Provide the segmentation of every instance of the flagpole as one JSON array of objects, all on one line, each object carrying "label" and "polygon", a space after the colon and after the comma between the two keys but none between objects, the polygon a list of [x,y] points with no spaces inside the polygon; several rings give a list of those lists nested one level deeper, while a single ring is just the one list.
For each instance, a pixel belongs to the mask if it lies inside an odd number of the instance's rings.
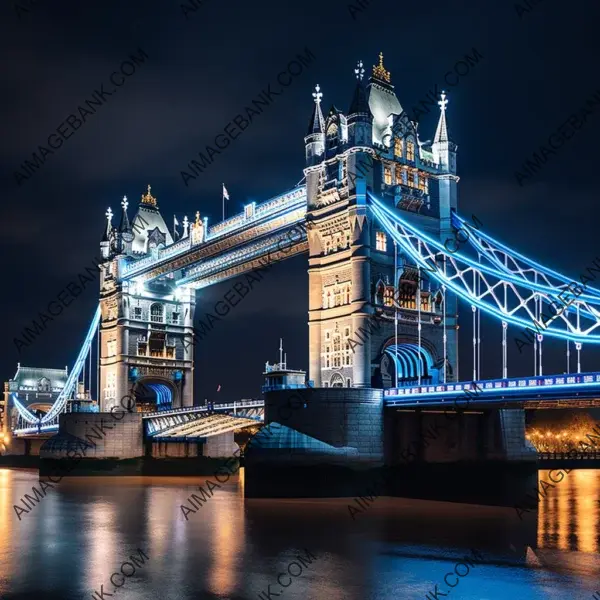
[{"label": "flagpole", "polygon": [[222,184],[222,202],[223,222],[225,219],[225,187],[223,182]]}]

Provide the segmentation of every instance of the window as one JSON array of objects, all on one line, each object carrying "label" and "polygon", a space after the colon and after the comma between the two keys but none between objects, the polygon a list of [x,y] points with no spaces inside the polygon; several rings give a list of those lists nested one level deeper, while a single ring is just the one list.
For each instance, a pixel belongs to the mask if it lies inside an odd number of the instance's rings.
[{"label": "window", "polygon": [[350,284],[346,286],[345,293],[345,304],[350,304]]},{"label": "window", "polygon": [[150,321],[156,323],[162,323],[164,320],[164,307],[160,304],[156,303],[151,305],[151,316]]},{"label": "window", "polygon": [[418,186],[418,175],[416,171],[413,175],[413,182],[412,187],[417,188]]},{"label": "window", "polygon": [[394,155],[401,158],[403,155],[403,150],[402,146],[403,144],[402,139],[398,138],[395,139],[394,150]]},{"label": "window", "polygon": [[391,169],[389,166],[385,166],[384,169],[384,183],[388,185],[392,185],[392,178]]},{"label": "window", "polygon": [[142,308],[140,307],[133,307],[133,316],[132,318],[136,320],[142,320]]},{"label": "window", "polygon": [[[344,331],[344,335],[345,337],[349,337],[350,335],[350,328],[348,327],[346,327]],[[348,349],[349,349],[349,345],[347,344]]]},{"label": "window", "polygon": [[427,179],[425,175],[422,173],[420,173],[419,176],[418,188],[425,193],[427,193],[426,179]]},{"label": "window", "polygon": [[351,387],[351,379],[349,378],[347,378],[346,383],[347,381],[347,386],[345,387],[349,387],[347,388]]},{"label": "window", "polygon": [[109,340],[111,341],[107,341],[107,357],[111,357],[116,355],[116,340]]},{"label": "window", "polygon": [[345,180],[346,176],[347,168],[346,159],[342,159],[339,164],[339,178],[338,176],[339,181]]},{"label": "window", "polygon": [[382,282],[380,282],[377,286],[376,290],[375,303],[378,304],[383,304],[385,288]]},{"label": "window", "polygon": [[326,333],[326,339],[329,340],[330,338],[330,333],[328,330]]},{"label": "window", "polygon": [[384,297],[384,305],[390,307],[394,306],[394,290],[393,286],[388,286],[385,288]]},{"label": "window", "polygon": [[333,348],[334,352],[340,352],[341,348],[341,339],[339,335],[339,334],[334,337],[333,346]]},{"label": "window", "polygon": [[175,311],[172,314],[171,319],[171,323],[174,324],[179,324],[180,320],[180,313]]},{"label": "window", "polygon": [[336,289],[334,293],[335,299],[335,306],[341,306],[342,304],[342,294],[340,289]]},{"label": "window", "polygon": [[48,378],[44,377],[42,377],[38,382],[38,391],[43,392],[49,392],[50,390],[50,382]]},{"label": "window", "polygon": [[387,249],[387,237],[385,233],[386,232],[378,231],[376,233],[376,250],[385,252]]},{"label": "window", "polygon": [[410,161],[414,161],[415,159],[415,147],[414,142],[410,141],[407,141],[407,160]]}]

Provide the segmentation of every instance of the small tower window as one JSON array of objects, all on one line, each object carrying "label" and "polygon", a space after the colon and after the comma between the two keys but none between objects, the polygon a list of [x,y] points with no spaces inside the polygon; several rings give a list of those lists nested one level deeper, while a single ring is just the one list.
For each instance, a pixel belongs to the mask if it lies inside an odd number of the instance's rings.
[{"label": "small tower window", "polygon": [[387,237],[385,233],[386,232],[378,231],[376,233],[376,250],[386,252],[387,248]]},{"label": "small tower window", "polygon": [[415,159],[415,147],[414,142],[410,141],[407,141],[407,160],[410,161],[414,161]]},{"label": "small tower window", "polygon": [[136,320],[142,320],[142,308],[140,307],[133,307],[133,316],[132,318]]},{"label": "small tower window", "polygon": [[427,191],[426,180],[426,176],[422,173],[420,173],[419,180],[418,189],[426,193]]},{"label": "small tower window", "polygon": [[376,290],[375,303],[381,305],[383,304],[384,300],[385,287],[381,281],[377,286]]},{"label": "small tower window", "polygon": [[158,323],[163,323],[164,319],[164,309],[163,305],[158,303],[151,304],[151,322]]},{"label": "small tower window", "polygon": [[384,169],[384,183],[388,185],[392,185],[392,176],[391,169],[389,166],[385,166]]},{"label": "small tower window", "polygon": [[394,155],[397,157],[401,158],[403,155],[403,143],[401,138],[397,138],[395,139],[394,148]]}]

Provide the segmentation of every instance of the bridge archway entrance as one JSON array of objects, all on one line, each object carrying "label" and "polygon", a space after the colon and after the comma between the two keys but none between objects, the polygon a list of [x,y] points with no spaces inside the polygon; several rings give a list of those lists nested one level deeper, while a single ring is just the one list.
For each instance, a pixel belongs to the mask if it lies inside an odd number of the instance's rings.
[{"label": "bridge archway entrance", "polygon": [[174,385],[169,381],[165,379],[154,377],[147,377],[137,381],[134,390],[137,412],[158,412],[172,409],[176,405],[177,391]]},{"label": "bridge archway entrance", "polygon": [[410,343],[403,343],[397,345],[393,344],[386,347],[382,359],[382,366],[381,370],[384,387],[392,387],[404,385],[415,385],[420,380],[422,384],[430,385],[439,383],[439,370],[434,367],[434,361],[432,355],[425,347]]}]

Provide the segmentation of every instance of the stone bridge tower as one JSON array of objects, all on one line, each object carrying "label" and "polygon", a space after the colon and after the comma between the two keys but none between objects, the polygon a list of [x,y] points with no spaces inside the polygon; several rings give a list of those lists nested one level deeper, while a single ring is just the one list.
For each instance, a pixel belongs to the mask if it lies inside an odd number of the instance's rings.
[{"label": "stone bridge tower", "polygon": [[307,212],[309,247],[309,376],[317,387],[392,387],[397,376],[399,383],[431,383],[458,378],[456,298],[446,294],[405,256],[377,223],[367,205],[367,189],[391,206],[401,210],[403,216],[443,242],[451,235],[450,212],[457,205],[456,146],[448,137],[445,114],[446,100],[442,94],[441,114],[433,143],[420,142],[416,123],[411,121],[397,99],[381,54],[367,85],[363,80],[365,70],[361,61],[355,70],[357,82],[347,115],[332,105],[325,118],[321,109],[322,94],[318,85],[313,94],[315,105],[305,140],[306,158]]},{"label": "stone bridge tower", "polygon": [[191,406],[193,402],[193,347],[190,343],[195,305],[195,293],[193,289],[175,286],[169,279],[146,283],[124,277],[124,270],[132,258],[155,257],[159,247],[173,243],[173,239],[158,209],[157,201],[149,191],[142,198],[135,219],[130,223],[127,212],[127,197],[123,199],[120,223],[118,227],[112,227],[112,209],[107,210],[107,225],[100,245],[104,262],[101,266],[100,291],[101,318],[100,325],[100,379],[99,400],[101,411],[108,411],[130,392],[134,383],[144,384],[135,390],[143,390],[143,394],[136,393],[138,406],[142,402],[145,410]]}]

